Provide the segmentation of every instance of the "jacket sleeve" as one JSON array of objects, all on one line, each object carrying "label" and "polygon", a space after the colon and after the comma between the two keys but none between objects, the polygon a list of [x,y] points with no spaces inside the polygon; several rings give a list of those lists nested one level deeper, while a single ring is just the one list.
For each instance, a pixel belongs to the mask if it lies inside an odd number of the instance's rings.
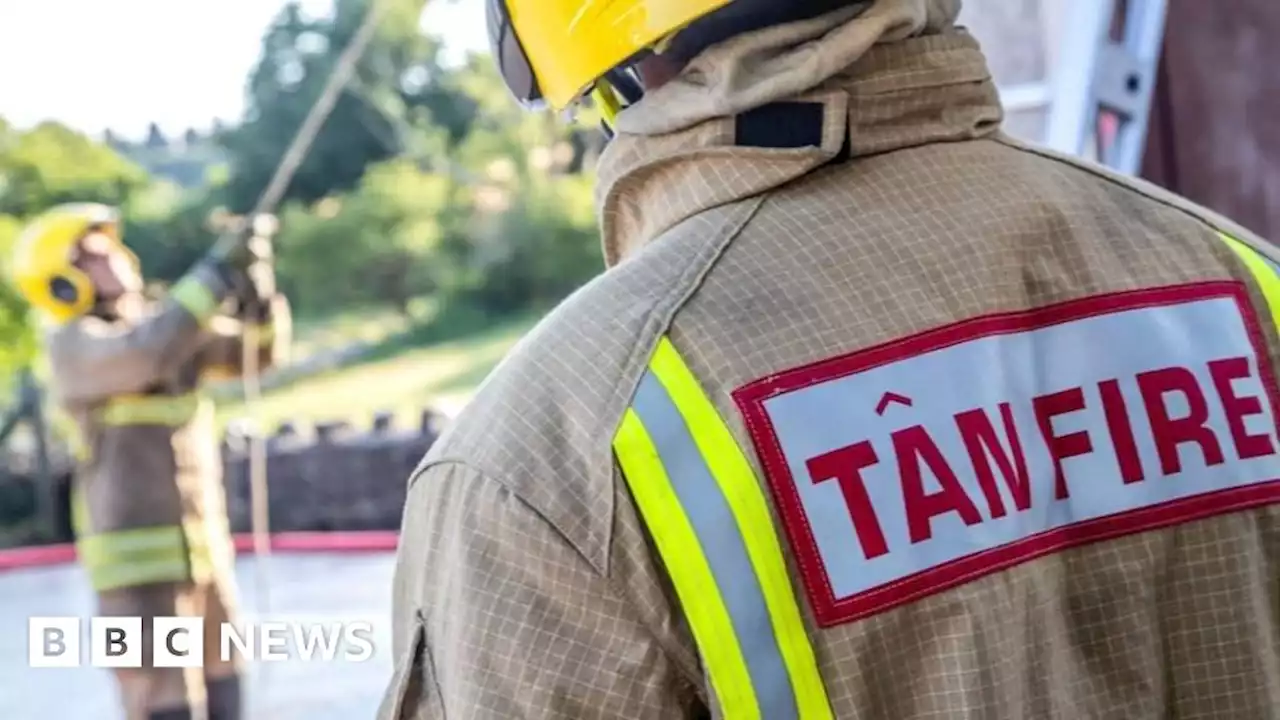
[{"label": "jacket sleeve", "polygon": [[200,267],[174,285],[160,312],[139,324],[126,327],[89,316],[58,329],[50,336],[49,353],[57,394],[65,404],[93,404],[113,396],[143,392],[156,383],[172,376],[196,355],[203,343],[204,326],[214,315],[228,288],[212,268]]},{"label": "jacket sleeve", "polygon": [[633,609],[546,519],[495,481],[460,463],[442,463],[423,470],[410,486],[400,540],[393,599],[394,675],[378,715],[379,720],[442,720],[446,718],[566,720],[588,717],[604,720],[688,719],[696,706],[690,692],[681,690],[677,672]]},{"label": "jacket sleeve", "polygon": [[[221,315],[211,319],[207,325],[205,338],[199,358],[203,375],[223,378],[238,377],[243,373],[244,347],[246,322],[226,315]],[[256,324],[255,338],[258,345],[258,371],[264,371],[286,362],[292,339],[291,309],[286,297],[282,295],[276,295],[271,300],[265,320]]]}]

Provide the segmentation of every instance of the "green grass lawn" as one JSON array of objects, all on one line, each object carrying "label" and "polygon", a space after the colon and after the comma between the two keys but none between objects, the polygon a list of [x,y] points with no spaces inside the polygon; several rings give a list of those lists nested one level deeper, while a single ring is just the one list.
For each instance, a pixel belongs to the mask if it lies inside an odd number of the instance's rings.
[{"label": "green grass lawn", "polygon": [[410,320],[392,309],[371,311],[355,311],[343,313],[317,320],[295,319],[291,354],[296,358],[301,358],[325,351],[343,347],[355,342],[379,343],[398,333],[406,331],[410,326]]},{"label": "green grass lawn", "polygon": [[220,425],[236,418],[252,418],[273,431],[282,421],[295,421],[303,432],[317,421],[347,420],[357,427],[367,427],[375,413],[386,411],[395,413],[397,424],[408,427],[416,425],[422,409],[438,407],[450,414],[462,405],[518,339],[536,323],[536,318],[528,317],[496,325],[465,338],[418,348],[406,348],[388,357],[381,357],[300,381],[267,393],[253,409],[237,401],[220,404],[218,414]]}]

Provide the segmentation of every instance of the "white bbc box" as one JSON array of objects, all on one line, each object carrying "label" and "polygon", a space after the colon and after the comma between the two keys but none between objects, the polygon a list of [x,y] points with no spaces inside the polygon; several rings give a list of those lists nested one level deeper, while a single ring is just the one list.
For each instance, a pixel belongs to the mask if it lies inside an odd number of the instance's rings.
[{"label": "white bbc box", "polygon": [[81,663],[80,651],[81,618],[76,617],[31,617],[28,622],[29,634],[29,667],[79,667]]}]

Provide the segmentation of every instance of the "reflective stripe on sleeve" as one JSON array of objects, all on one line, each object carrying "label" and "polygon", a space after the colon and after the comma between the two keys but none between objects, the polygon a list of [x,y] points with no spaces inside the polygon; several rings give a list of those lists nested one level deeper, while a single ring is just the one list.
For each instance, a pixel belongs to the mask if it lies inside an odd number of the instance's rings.
[{"label": "reflective stripe on sleeve", "polygon": [[255,334],[258,347],[266,347],[270,345],[275,341],[276,329],[274,323],[266,323],[264,324],[258,324],[246,325],[246,335],[251,334]]},{"label": "reflective stripe on sleeve", "polygon": [[215,314],[219,304],[219,300],[210,289],[195,276],[188,275],[177,282],[172,288],[169,294],[172,299],[187,310],[202,324]]},{"label": "reflective stripe on sleeve", "polygon": [[104,425],[111,426],[146,425],[181,426],[192,420],[208,403],[207,399],[195,392],[176,396],[154,395],[128,395],[112,397],[97,412],[96,418]]},{"label": "reflective stripe on sleeve", "polygon": [[613,443],[623,472],[672,579],[701,653],[712,688],[727,718],[826,720],[833,717],[761,486],[741,448],[670,342],[663,337]]}]

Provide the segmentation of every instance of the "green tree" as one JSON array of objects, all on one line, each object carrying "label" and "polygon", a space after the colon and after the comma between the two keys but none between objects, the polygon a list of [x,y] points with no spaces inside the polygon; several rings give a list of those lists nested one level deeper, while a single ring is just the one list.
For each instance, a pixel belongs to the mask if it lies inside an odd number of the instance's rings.
[{"label": "green tree", "polygon": [[353,193],[324,199],[312,206],[290,205],[282,215],[282,231],[278,241],[278,267],[282,286],[291,294],[302,312],[318,313],[350,305],[385,305],[409,315],[413,299],[450,290],[456,274],[445,249],[463,244],[460,236],[468,214],[466,192],[448,175],[421,171],[413,161],[402,159],[372,166]]},{"label": "green tree", "polygon": [[132,197],[124,212],[124,236],[127,243],[140,258],[145,276],[150,280],[169,282],[176,280],[207,252],[217,237],[208,224],[209,217],[221,203],[221,195],[216,187],[200,192],[185,192],[173,182],[157,181]]},{"label": "green tree", "polygon": [[[145,172],[105,145],[57,123],[47,122],[25,131],[17,130],[0,117],[0,271],[7,280],[14,243],[26,222],[39,213],[58,203],[92,201],[123,205],[149,181]],[[0,282],[0,389],[5,386],[18,369],[33,362],[38,353],[38,344],[26,305],[9,282]]]},{"label": "green tree", "polygon": [[[417,27],[424,0],[391,0],[392,6],[357,67],[354,78],[342,94],[289,187],[288,198],[310,203],[356,186],[368,166],[426,145],[433,148],[436,128],[443,128],[450,144],[462,140],[475,116],[474,104],[449,82],[452,76],[439,66],[440,42],[420,34]],[[247,211],[262,191],[306,116],[317,101],[342,52],[351,41],[367,9],[369,0],[337,0],[332,17],[317,19],[307,17],[295,2],[284,7],[263,38],[263,53],[248,82],[248,110],[243,124],[220,135],[232,161],[228,200],[233,211]]]},{"label": "green tree", "polygon": [[488,311],[501,314],[553,303],[563,298],[603,269],[601,246],[594,216],[593,199],[593,177],[579,176],[525,179],[504,190],[495,185],[479,190],[483,194],[492,194],[491,211],[477,216],[473,226],[470,285],[463,290],[468,298]]},{"label": "green tree", "polygon": [[12,128],[0,129],[0,213],[25,218],[58,203],[95,201],[116,205],[125,203],[131,194],[145,185],[148,179],[145,171],[122,157],[112,149],[58,123],[46,122],[28,131],[16,132]]},{"label": "green tree", "polygon": [[[477,105],[477,114],[464,141],[459,144],[454,154],[458,162],[469,171],[483,175],[494,161],[513,161],[519,173],[533,177],[541,177],[554,172],[581,172],[586,168],[588,160],[604,146],[598,113],[580,108],[570,124],[553,114],[527,112],[514,102],[490,57],[472,53],[462,67],[452,72],[452,82]],[[539,161],[547,152],[560,157],[559,148],[570,152],[553,167]]]},{"label": "green tree", "polygon": [[[38,355],[38,340],[30,320],[26,303],[7,281],[0,284],[0,398],[8,398],[19,370],[30,365]],[[8,260],[11,256],[14,241],[21,230],[22,223],[18,218],[0,214],[0,270],[7,279],[9,272]]]}]

